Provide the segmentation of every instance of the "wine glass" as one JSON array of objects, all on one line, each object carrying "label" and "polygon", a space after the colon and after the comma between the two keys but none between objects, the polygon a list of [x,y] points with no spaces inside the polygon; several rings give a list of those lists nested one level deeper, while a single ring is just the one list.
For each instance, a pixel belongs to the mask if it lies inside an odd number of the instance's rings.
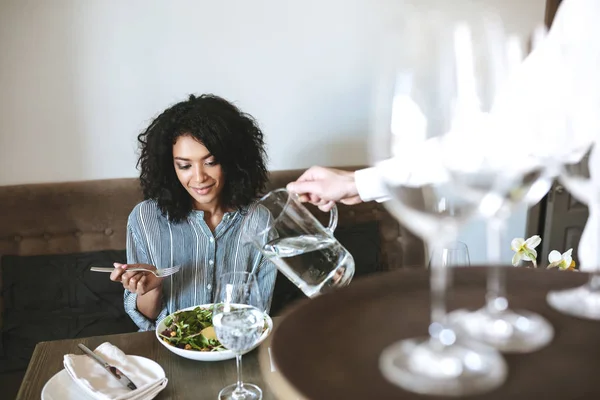
[{"label": "wine glass", "polygon": [[561,181],[573,196],[588,206],[589,214],[588,219],[580,240],[578,253],[580,263],[579,270],[591,272],[587,285],[581,287],[549,292],[547,296],[548,303],[557,310],[569,315],[596,320],[600,320],[600,274],[598,270],[600,258],[598,247],[598,235],[600,231],[600,184],[597,180],[597,171],[600,166],[599,161],[600,156],[598,147],[595,143],[590,145],[589,149],[580,161],[565,165],[560,177]]},{"label": "wine glass", "polygon": [[455,241],[448,244],[444,247],[437,247],[433,249],[430,259],[429,264],[430,269],[432,265],[441,265],[444,267],[463,267],[470,266],[470,258],[467,245],[463,242],[459,241]]},{"label": "wine glass", "polygon": [[[558,108],[560,112],[555,113],[551,133],[555,136],[551,139],[561,151],[560,157],[563,161],[559,179],[571,194],[577,199],[588,206],[589,216],[580,240],[578,252],[581,271],[590,272],[589,281],[585,286],[547,293],[547,301],[552,307],[569,315],[600,321],[600,250],[598,246],[598,235],[600,231],[600,180],[598,176],[600,169],[600,156],[598,146],[600,139],[600,117],[597,112],[600,107],[600,81],[596,68],[600,60],[599,52],[591,51],[584,41],[569,40],[569,36],[563,36],[564,40],[559,40],[560,36],[555,37],[555,51],[558,56],[553,65],[555,69]],[[568,31],[570,26],[560,26],[563,30]],[[572,33],[577,31],[574,26]]]},{"label": "wine glass", "polygon": [[[600,168],[599,139],[598,134],[594,137],[587,136],[587,144],[573,152],[563,166],[559,179],[574,197],[588,206],[589,213],[587,222],[580,239],[578,255],[580,264],[579,270],[590,273],[588,284],[580,287],[549,292],[547,296],[548,303],[557,310],[570,315],[589,319],[600,320],[600,274],[598,270],[600,263],[600,252],[598,248],[598,233],[600,233],[600,182],[597,175]],[[567,129],[576,141],[577,134],[570,129]],[[580,138],[579,142],[586,142]],[[588,127],[592,128],[593,124]],[[600,134],[600,130],[596,131]]]},{"label": "wine glass", "polygon": [[262,390],[256,385],[242,382],[242,354],[255,346],[263,332],[265,323],[264,314],[264,306],[260,296],[259,286],[254,275],[247,272],[232,272],[223,274],[218,278],[213,315],[213,323],[217,337],[224,347],[236,354],[237,374],[237,382],[222,389],[219,394],[219,400],[257,400],[262,399]]},{"label": "wine glass", "polygon": [[[551,324],[540,315],[526,310],[510,310],[506,293],[506,262],[502,260],[501,249],[507,242],[504,235],[507,221],[513,209],[519,204],[534,205],[547,193],[557,172],[556,154],[551,148],[537,144],[547,130],[538,124],[547,114],[547,103],[541,102],[539,97],[544,95],[543,91],[538,90],[537,83],[544,81],[539,75],[545,49],[539,38],[534,46],[534,53],[522,64],[522,48],[516,38],[508,41],[507,82],[495,99],[490,114],[490,125],[482,137],[486,138],[471,149],[485,156],[485,163],[478,168],[487,176],[488,185],[471,186],[471,182],[461,180],[462,173],[461,169],[451,170],[451,176],[471,190],[481,190],[484,197],[478,210],[486,222],[489,271],[485,306],[477,311],[457,310],[448,315],[449,322],[461,333],[506,352],[529,352],[537,350],[548,344],[554,336],[554,330]],[[499,146],[503,141],[520,147]]]},{"label": "wine glass", "polygon": [[[387,188],[391,200],[384,204],[395,217],[425,241],[429,248],[446,247],[456,239],[459,227],[475,215],[483,198],[478,191],[464,191],[451,177],[446,163],[453,160],[467,167],[479,162],[479,154],[467,151],[469,140],[486,119],[481,111],[488,108],[496,84],[497,64],[504,47],[504,39],[497,20],[481,11],[472,9],[472,2],[419,2],[419,8],[406,6],[400,28],[386,38],[375,101],[373,124],[372,157],[383,184]],[[504,359],[494,348],[458,336],[446,320],[446,294],[449,271],[437,257],[431,263],[431,323],[429,327],[429,337],[404,339],[384,349],[380,357],[380,370],[389,381],[407,390],[423,394],[461,396],[489,391],[501,385],[506,377],[507,369]],[[484,182],[486,177],[473,173],[473,179]]]}]

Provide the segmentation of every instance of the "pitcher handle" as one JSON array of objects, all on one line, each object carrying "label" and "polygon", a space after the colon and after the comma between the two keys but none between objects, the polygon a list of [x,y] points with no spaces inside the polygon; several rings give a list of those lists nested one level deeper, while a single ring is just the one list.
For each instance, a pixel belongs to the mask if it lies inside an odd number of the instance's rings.
[{"label": "pitcher handle", "polygon": [[338,210],[336,205],[334,202],[333,206],[330,211],[330,218],[328,227],[326,228],[332,236],[336,228],[338,223]]}]

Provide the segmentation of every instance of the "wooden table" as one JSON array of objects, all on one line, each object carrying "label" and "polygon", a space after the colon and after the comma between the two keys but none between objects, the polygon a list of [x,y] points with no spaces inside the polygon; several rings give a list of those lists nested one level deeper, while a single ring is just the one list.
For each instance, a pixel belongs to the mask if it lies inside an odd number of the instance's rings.
[{"label": "wooden table", "polygon": [[[204,362],[185,359],[169,351],[157,341],[154,331],[113,335],[45,342],[39,343],[35,349],[17,396],[17,400],[39,400],[42,389],[48,380],[55,374],[63,369],[63,355],[70,353],[80,353],[77,347],[77,343],[82,343],[93,349],[105,342],[109,342],[123,350],[126,354],[142,356],[156,361],[164,370],[169,381],[167,387],[155,399],[160,400],[175,399],[179,400],[194,399],[216,399],[219,392],[222,388],[236,382],[236,365],[235,360],[230,360],[218,362]],[[243,381],[257,384],[263,391],[263,400],[272,400],[276,399],[265,382],[258,363],[258,351],[255,350],[243,356]],[[275,327],[279,322],[280,318],[276,317],[273,321]],[[267,342],[262,344],[269,346]]]}]

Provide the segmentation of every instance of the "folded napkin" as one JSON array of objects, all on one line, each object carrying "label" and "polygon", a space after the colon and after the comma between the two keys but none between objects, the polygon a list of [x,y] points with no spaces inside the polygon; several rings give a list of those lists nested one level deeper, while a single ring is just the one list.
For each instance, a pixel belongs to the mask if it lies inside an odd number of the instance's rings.
[{"label": "folded napkin", "polygon": [[168,381],[161,367],[153,361],[140,357],[128,356],[115,346],[105,341],[93,351],[100,356],[107,362],[121,370],[138,388],[133,391],[123,385],[98,363],[87,355],[80,355],[68,354],[64,356],[64,367],[74,381],[89,394],[98,400],[144,400],[153,398],[166,387]]}]

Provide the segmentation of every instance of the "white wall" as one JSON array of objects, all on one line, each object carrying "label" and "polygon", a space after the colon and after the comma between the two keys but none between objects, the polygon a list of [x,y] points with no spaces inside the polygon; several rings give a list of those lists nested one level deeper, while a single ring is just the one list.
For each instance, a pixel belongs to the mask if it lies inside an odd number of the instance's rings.
[{"label": "white wall", "polygon": [[[312,0],[296,1],[266,0],[213,1],[207,0],[0,0],[0,185],[136,176],[136,136],[157,112],[191,93],[211,92],[230,99],[258,119],[266,135],[271,169],[302,168],[313,164],[348,165],[367,163],[366,147],[373,51],[382,26],[400,12],[401,0]],[[513,32],[528,32],[543,16],[545,0],[492,0]],[[478,229],[465,232],[473,254],[477,250]],[[510,226],[516,232],[524,232],[524,218],[522,214]]]}]

